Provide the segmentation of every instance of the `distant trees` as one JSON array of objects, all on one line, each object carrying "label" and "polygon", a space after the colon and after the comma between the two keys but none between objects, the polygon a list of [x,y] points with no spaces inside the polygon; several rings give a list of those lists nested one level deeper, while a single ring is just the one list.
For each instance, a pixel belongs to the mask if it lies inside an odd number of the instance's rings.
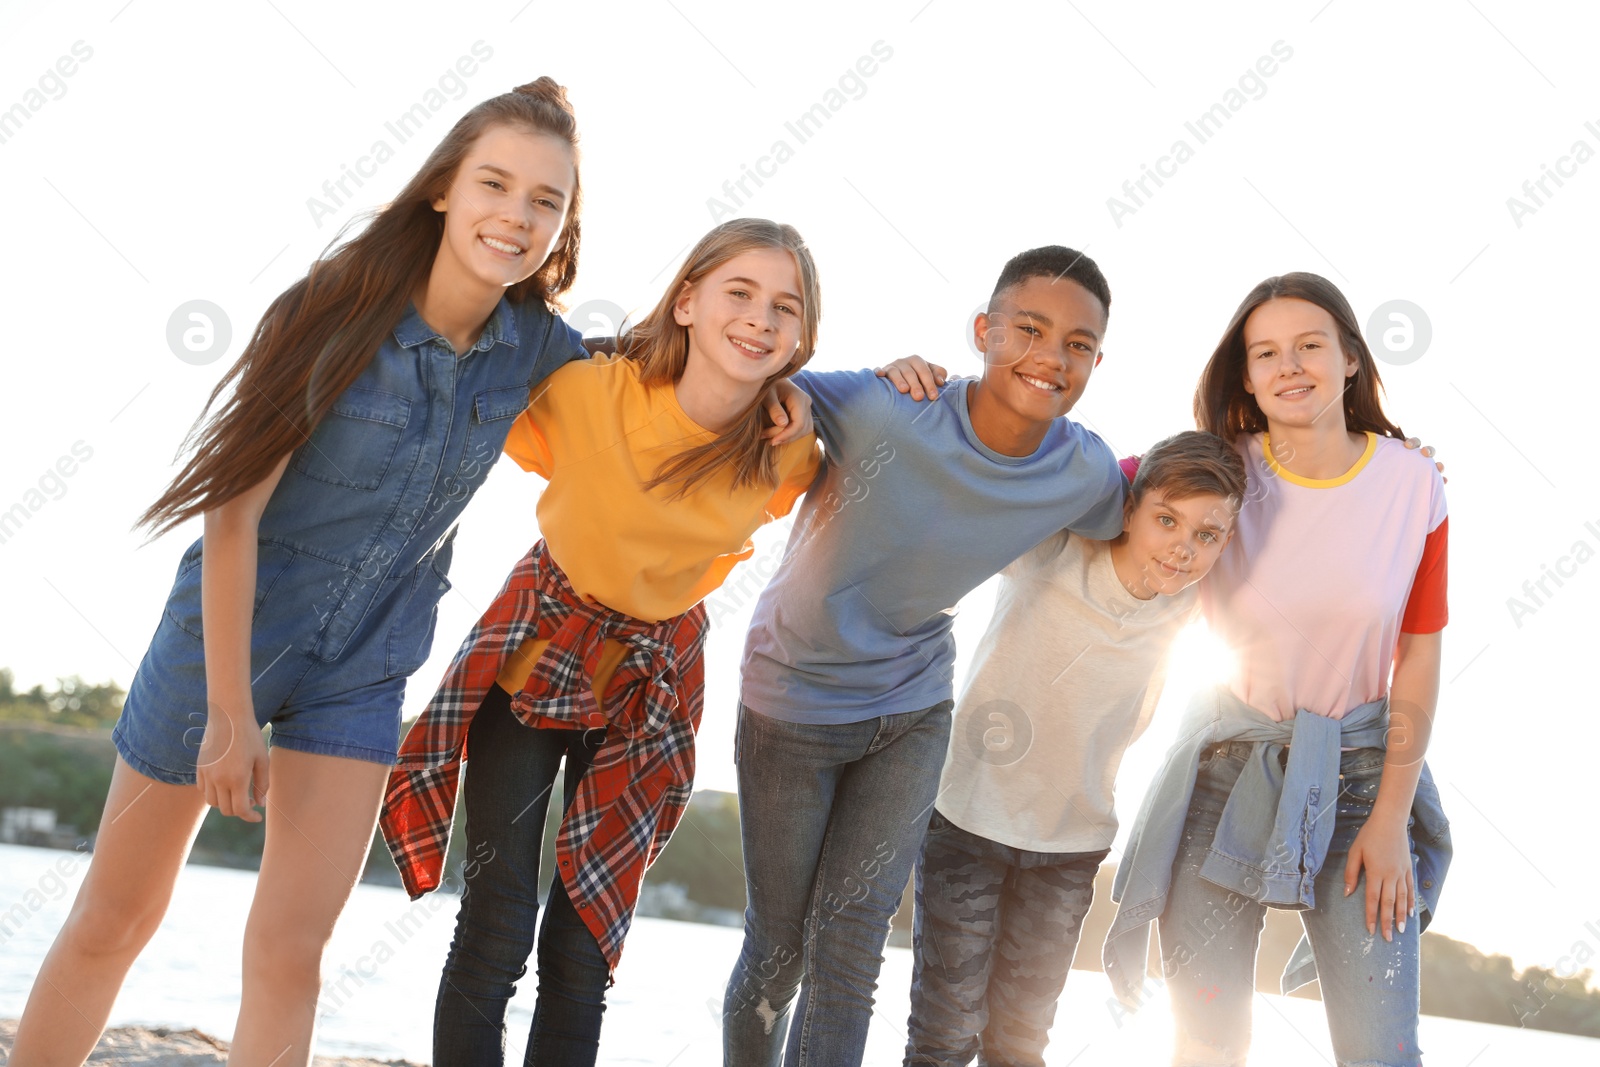
[{"label": "distant trees", "polygon": [[90,729],[111,727],[119,717],[126,692],[115,683],[89,684],[76,675],[58,679],[54,690],[47,693],[41,684],[19,694],[14,688],[14,674],[9,668],[0,668],[0,722],[35,722]]}]

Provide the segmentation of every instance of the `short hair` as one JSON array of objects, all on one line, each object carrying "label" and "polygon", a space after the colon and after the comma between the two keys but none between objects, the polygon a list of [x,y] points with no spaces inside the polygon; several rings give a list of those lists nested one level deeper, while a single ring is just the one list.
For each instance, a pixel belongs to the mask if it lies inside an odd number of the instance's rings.
[{"label": "short hair", "polygon": [[1219,495],[1227,499],[1231,510],[1236,514],[1244,499],[1247,487],[1247,472],[1242,456],[1219,436],[1203,431],[1185,431],[1161,440],[1142,457],[1129,495],[1129,508],[1137,507],[1149,490],[1158,489],[1174,500],[1205,494]]},{"label": "short hair", "polygon": [[1058,245],[1050,245],[1027,250],[1011,258],[1003,268],[990,298],[989,310],[993,312],[995,301],[1001,293],[1034,277],[1049,277],[1054,280],[1065,278],[1071,279],[1097,298],[1108,316],[1111,299],[1109,284],[1095,261],[1080,251]]}]

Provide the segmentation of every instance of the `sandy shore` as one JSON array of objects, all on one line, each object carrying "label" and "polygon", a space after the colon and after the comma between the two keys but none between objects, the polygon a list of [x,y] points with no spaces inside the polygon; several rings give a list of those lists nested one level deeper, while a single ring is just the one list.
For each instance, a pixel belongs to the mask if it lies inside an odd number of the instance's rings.
[{"label": "sandy shore", "polygon": [[[121,1067],[208,1067],[226,1063],[227,1043],[197,1030],[173,1030],[164,1028],[122,1027],[107,1031],[87,1062],[91,1065],[117,1065]],[[313,1067],[424,1067],[411,1061],[316,1057]],[[16,1020],[0,1020],[0,1065],[8,1064],[17,1026]]]}]

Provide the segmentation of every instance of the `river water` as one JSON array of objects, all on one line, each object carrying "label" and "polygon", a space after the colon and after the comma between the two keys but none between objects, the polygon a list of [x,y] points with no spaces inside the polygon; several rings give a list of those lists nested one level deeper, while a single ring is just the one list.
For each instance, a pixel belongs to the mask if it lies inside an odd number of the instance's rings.
[{"label": "river water", "polygon": [[[434,992],[453,926],[456,897],[435,893],[414,904],[397,888],[358,885],[326,955],[317,1052],[428,1061]],[[719,1011],[724,983],[739,949],[739,930],[643,917],[636,921],[609,1000],[600,1058],[601,1064],[696,1066],[720,1063]],[[192,865],[186,869],[162,927],[133,970],[112,1014],[112,1023],[195,1027],[226,1039],[234,1026],[240,982],[240,944],[255,873]],[[19,1016],[39,963],[66,914],[88,859],[77,853],[0,845],[0,1018]],[[1165,1006],[1157,1001],[1130,1019],[1111,1009],[1103,975],[1074,971],[1059,1010],[1048,1061],[1052,1067],[1165,1063],[1169,1059],[1171,1031]],[[1423,1044],[1430,1064],[1482,1067],[1551,1067],[1600,1064],[1600,1041],[1428,1017],[1423,1020]],[[1257,996],[1253,1064],[1332,1064],[1321,1006],[1313,1001]],[[911,962],[908,950],[888,949],[866,1063],[898,1064],[903,1046]],[[511,1006],[508,1063],[520,1063],[534,999],[531,975]]]}]

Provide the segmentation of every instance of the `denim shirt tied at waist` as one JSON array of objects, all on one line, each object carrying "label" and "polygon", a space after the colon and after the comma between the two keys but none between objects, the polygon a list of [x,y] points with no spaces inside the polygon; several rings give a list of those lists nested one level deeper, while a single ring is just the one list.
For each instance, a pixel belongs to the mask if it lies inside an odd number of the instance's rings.
[{"label": "denim shirt tied at waist", "polygon": [[[1237,698],[1225,685],[1195,693],[1161,771],[1149,788],[1115,877],[1111,898],[1120,905],[1103,946],[1103,965],[1119,1000],[1132,1008],[1142,1002],[1148,947],[1148,925],[1163,913],[1203,750],[1211,744],[1228,741],[1253,742],[1253,750],[1226,803],[1200,876],[1223,888],[1269,906],[1297,910],[1315,908],[1314,881],[1324,863],[1335,827],[1341,748],[1386,748],[1388,698],[1363,704],[1337,719],[1299,709],[1292,720],[1277,721]],[[1449,828],[1432,775],[1424,762],[1413,802],[1411,836],[1417,859],[1418,918],[1421,930],[1431,922],[1451,856]],[[1280,989],[1285,993],[1317,978],[1308,938],[1302,937],[1285,968]]]}]

